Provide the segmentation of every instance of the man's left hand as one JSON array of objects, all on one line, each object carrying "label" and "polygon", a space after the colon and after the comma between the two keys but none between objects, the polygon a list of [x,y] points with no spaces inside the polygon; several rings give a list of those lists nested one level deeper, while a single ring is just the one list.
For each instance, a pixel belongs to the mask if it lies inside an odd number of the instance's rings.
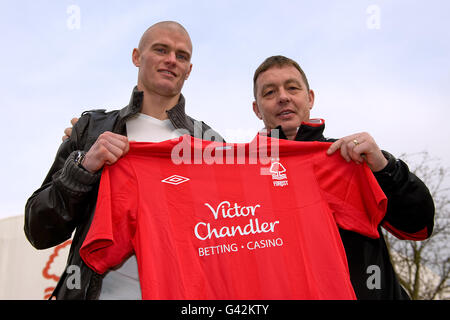
[{"label": "man's left hand", "polygon": [[339,149],[342,156],[347,162],[354,161],[358,163],[366,162],[372,172],[376,172],[385,168],[389,161],[384,156],[380,149],[371,135],[365,132],[362,132],[344,137],[338,140],[331,145],[327,151],[328,156],[332,154]]},{"label": "man's left hand", "polygon": [[79,118],[73,118],[72,117],[71,122],[72,127],[69,127],[64,130],[64,136],[62,137],[62,141],[64,141],[70,137],[71,135],[73,126],[77,123],[78,119]]}]

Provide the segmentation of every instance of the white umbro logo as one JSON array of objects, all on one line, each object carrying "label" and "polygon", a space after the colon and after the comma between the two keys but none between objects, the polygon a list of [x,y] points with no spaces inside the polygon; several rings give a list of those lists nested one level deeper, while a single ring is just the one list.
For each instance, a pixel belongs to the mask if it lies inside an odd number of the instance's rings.
[{"label": "white umbro logo", "polygon": [[177,185],[188,181],[191,179],[181,176],[177,175],[173,175],[169,177],[162,180],[161,181],[161,182],[170,184]]}]

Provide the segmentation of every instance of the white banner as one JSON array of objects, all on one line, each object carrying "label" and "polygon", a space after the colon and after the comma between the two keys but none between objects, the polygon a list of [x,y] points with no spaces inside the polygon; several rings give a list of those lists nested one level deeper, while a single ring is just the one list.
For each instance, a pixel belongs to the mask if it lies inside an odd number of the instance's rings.
[{"label": "white banner", "polygon": [[30,244],[26,238],[23,230],[24,220],[24,216],[16,216],[0,220],[0,299],[5,300],[20,300],[25,299],[29,300],[44,299],[48,299],[52,292],[65,266],[70,246],[71,239],[55,247],[44,250],[37,250]]}]

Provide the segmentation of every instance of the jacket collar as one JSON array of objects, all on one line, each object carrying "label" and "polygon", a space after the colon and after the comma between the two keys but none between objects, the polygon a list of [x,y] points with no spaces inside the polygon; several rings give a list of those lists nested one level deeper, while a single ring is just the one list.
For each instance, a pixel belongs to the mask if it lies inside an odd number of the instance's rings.
[{"label": "jacket collar", "polygon": [[[298,130],[294,140],[297,141],[324,141],[325,137],[323,136],[323,132],[325,128],[325,120],[321,119],[311,119],[307,122],[302,122]],[[282,129],[281,125],[274,129],[277,129],[279,134],[279,139],[287,139],[287,138]]]},{"label": "jacket collar", "polygon": [[127,118],[138,113],[141,110],[142,106],[143,95],[143,91],[139,91],[136,85],[133,89],[128,105],[122,109],[121,109],[119,114],[120,120],[124,118]]},{"label": "jacket collar", "polygon": [[[127,106],[120,110],[118,120],[115,127],[121,131],[124,130],[126,121],[131,117],[135,115],[141,111],[142,107],[143,95],[144,97],[143,91],[138,90],[137,85],[133,89],[130,100]],[[173,125],[177,129],[186,129],[193,134],[194,128],[193,124],[189,121],[185,112],[185,98],[181,93],[177,104],[170,109],[166,111],[169,119]]]}]

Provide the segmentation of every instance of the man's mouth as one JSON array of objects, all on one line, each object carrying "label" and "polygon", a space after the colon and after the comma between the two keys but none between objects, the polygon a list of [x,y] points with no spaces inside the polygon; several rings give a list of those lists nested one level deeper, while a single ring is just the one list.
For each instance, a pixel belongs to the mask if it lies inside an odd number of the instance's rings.
[{"label": "man's mouth", "polygon": [[157,71],[160,73],[170,75],[174,77],[178,76],[173,72],[169,70],[165,69],[161,69]]},{"label": "man's mouth", "polygon": [[286,110],[282,110],[281,112],[276,115],[278,116],[282,116],[280,117],[291,115],[289,114],[293,114],[295,113],[291,110],[287,109]]}]

